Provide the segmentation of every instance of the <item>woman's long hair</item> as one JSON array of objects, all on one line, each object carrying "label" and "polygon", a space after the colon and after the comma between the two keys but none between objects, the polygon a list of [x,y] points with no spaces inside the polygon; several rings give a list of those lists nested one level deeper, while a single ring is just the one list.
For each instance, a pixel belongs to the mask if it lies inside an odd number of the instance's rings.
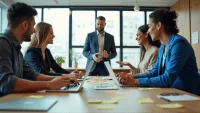
[{"label": "woman's long hair", "polygon": [[[155,46],[159,48],[161,44],[160,41],[153,41],[150,35],[148,33],[148,40],[150,44],[150,45]],[[143,25],[139,27],[138,30],[144,34],[147,33],[149,28],[148,25]],[[144,57],[146,50],[144,46],[141,46],[140,49],[140,61],[142,61]]]},{"label": "woman's long hair", "polygon": [[53,26],[49,24],[44,22],[41,22],[37,24],[35,29],[35,33],[32,35],[31,40],[29,46],[29,48],[32,47],[40,48],[42,43],[47,40],[49,32],[50,32],[50,27],[51,27]]}]

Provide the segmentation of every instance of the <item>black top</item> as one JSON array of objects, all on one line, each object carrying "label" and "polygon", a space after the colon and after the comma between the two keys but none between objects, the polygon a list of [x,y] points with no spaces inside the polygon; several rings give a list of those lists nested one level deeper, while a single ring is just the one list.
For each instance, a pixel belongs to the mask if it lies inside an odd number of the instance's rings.
[{"label": "black top", "polygon": [[34,72],[27,64],[23,58],[23,56],[20,50],[21,48],[21,46],[19,42],[16,38],[11,32],[10,30],[4,30],[6,31],[2,34],[0,34],[0,96],[6,95],[7,94],[12,93],[14,87],[17,79],[20,78],[22,78],[30,80],[36,80],[36,75],[37,77],[38,73]]},{"label": "black top", "polygon": [[[33,68],[36,72],[48,75],[56,76],[60,76],[62,74],[68,74],[71,72],[69,71],[68,71],[59,66],[54,59],[49,49],[47,47],[45,50],[46,61],[44,61],[42,54],[41,48],[36,48],[32,47],[28,49],[26,53],[24,59],[25,57],[25,59],[29,65],[29,66]],[[55,72],[56,73],[50,72],[50,68],[52,68]]]}]

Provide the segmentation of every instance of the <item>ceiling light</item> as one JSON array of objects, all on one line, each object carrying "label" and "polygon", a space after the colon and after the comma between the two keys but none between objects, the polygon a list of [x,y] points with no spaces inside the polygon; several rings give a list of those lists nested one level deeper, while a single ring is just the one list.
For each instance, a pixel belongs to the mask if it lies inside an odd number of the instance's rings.
[{"label": "ceiling light", "polygon": [[140,9],[140,8],[137,3],[137,0],[136,1],[136,5],[134,7],[134,11],[139,11]]}]

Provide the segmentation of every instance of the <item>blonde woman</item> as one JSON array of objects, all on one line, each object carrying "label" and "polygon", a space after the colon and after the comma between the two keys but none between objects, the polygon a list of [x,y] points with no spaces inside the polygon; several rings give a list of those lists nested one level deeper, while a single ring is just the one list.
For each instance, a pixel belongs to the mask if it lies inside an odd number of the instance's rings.
[{"label": "blonde woman", "polygon": [[[59,76],[64,74],[68,74],[69,75],[74,74],[74,72],[70,72],[64,69],[57,64],[52,55],[50,51],[47,47],[48,44],[53,44],[53,39],[55,38],[52,27],[50,24],[43,22],[41,22],[37,24],[35,30],[36,30],[34,34],[32,35],[29,47],[24,57],[27,62],[36,72],[53,76]],[[53,69],[54,72],[50,72],[50,68]],[[80,76],[80,72],[79,74],[76,74],[76,77],[78,77]]]},{"label": "blonde woman", "polygon": [[138,43],[141,47],[140,57],[140,61],[138,65],[138,67],[135,67],[128,62],[124,62],[118,61],[116,62],[121,65],[128,66],[131,68],[132,72],[131,76],[132,75],[138,75],[140,73],[146,73],[150,71],[153,67],[156,61],[158,54],[158,49],[161,43],[159,42],[161,41],[152,41],[151,36],[147,33],[149,28],[148,25],[143,25],[138,28],[136,40],[138,41]]}]

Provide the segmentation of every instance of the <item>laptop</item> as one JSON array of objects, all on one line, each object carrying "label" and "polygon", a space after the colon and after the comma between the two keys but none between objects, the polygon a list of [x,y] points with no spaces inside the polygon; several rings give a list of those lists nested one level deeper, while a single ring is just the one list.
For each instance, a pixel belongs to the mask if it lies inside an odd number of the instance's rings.
[{"label": "laptop", "polygon": [[57,103],[57,100],[55,99],[39,98],[16,98],[14,99],[13,99],[6,101],[0,103],[0,111],[48,111],[51,107]]},{"label": "laptop", "polygon": [[116,77],[114,72],[113,71],[113,70],[110,65],[108,61],[104,62],[104,63],[109,73],[115,84],[121,87],[126,87],[129,86],[125,84],[121,84],[117,79],[117,77]]},{"label": "laptop", "polygon": [[89,74],[92,67],[94,63],[94,60],[91,60],[89,64],[83,79],[80,83],[79,85],[74,84],[70,84],[70,86],[65,86],[61,88],[58,90],[45,90],[48,92],[78,92],[82,89],[85,82],[88,77]]}]

